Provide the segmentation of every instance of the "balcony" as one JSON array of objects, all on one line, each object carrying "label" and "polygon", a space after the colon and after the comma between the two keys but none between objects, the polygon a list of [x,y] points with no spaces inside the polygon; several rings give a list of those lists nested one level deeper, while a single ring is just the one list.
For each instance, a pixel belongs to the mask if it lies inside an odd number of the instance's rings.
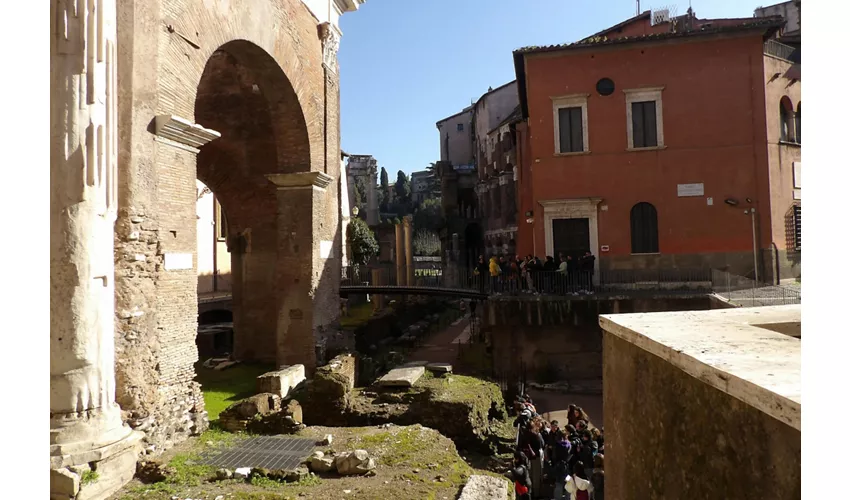
[{"label": "balcony", "polygon": [[764,45],[764,54],[779,58],[799,65],[801,62],[801,58],[800,49],[787,45],[786,45],[774,40],[768,40]]}]

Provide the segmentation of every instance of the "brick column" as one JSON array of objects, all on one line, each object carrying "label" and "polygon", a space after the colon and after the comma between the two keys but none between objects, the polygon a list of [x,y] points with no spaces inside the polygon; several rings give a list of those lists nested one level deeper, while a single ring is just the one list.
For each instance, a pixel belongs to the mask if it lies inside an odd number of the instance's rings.
[{"label": "brick column", "polygon": [[[276,294],[269,300],[275,300],[277,309],[276,358],[278,365],[304,364],[308,372],[316,368],[316,346],[318,331],[338,318],[338,273],[333,273],[326,263],[334,254],[333,241],[321,239],[327,232],[325,226],[325,213],[332,194],[327,190],[332,181],[331,177],[321,172],[308,172],[292,174],[271,174],[266,177],[277,187],[278,199],[278,248],[276,270]],[[337,303],[333,307],[319,300],[318,292],[321,287],[325,294],[337,294]]]},{"label": "brick column", "polygon": [[[51,82],[51,126],[50,275],[50,499],[106,498],[133,477],[141,435],[122,423],[121,410],[115,400],[114,278],[113,227],[117,217],[117,120],[116,5],[114,0],[106,0],[99,5],[103,12],[79,11],[71,3],[51,2]],[[82,484],[81,477],[94,464],[100,477],[95,483]]]}]

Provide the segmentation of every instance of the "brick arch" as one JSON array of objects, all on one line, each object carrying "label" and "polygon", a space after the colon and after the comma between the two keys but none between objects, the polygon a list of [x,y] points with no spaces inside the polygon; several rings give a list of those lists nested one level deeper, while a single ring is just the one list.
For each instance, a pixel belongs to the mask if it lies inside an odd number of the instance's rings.
[{"label": "brick arch", "polygon": [[159,38],[159,78],[163,92],[158,102],[158,113],[174,114],[196,121],[194,115],[197,93],[207,63],[216,51],[223,50],[234,56],[244,65],[260,70],[260,77],[281,86],[267,84],[263,86],[272,108],[277,110],[276,123],[286,140],[294,132],[285,127],[286,117],[292,118],[293,110],[298,109],[301,115],[298,133],[306,138],[310,150],[296,158],[300,163],[296,168],[294,159],[282,161],[281,166],[292,171],[308,171],[323,163],[324,120],[323,97],[316,83],[324,80],[322,68],[322,43],[312,14],[300,0],[183,0],[180,10],[170,13],[171,24],[164,26],[166,34]]},{"label": "brick arch", "polygon": [[310,170],[311,150],[307,125],[297,96],[288,79],[275,60],[259,47],[245,40],[234,40],[223,45],[210,56],[198,85],[194,110],[195,119],[200,125],[219,131],[223,136],[216,143],[250,144],[247,161],[258,174],[306,172]]}]

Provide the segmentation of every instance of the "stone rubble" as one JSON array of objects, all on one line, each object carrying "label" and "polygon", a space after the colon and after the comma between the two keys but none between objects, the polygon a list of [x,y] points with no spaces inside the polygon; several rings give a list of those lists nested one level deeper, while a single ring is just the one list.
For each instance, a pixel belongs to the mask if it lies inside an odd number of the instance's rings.
[{"label": "stone rubble", "polygon": [[378,380],[377,385],[384,387],[400,387],[402,388],[411,387],[424,375],[425,371],[424,366],[413,366],[409,367],[405,367],[395,368]]}]

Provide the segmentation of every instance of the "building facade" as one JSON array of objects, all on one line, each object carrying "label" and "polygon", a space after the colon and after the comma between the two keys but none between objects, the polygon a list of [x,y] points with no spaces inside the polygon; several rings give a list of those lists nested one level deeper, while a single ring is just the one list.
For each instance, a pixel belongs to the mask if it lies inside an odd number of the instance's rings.
[{"label": "building facade", "polygon": [[491,89],[479,98],[473,109],[474,136],[473,143],[476,153],[475,162],[478,179],[476,187],[478,213],[473,214],[480,222],[484,235],[483,247],[488,255],[506,255],[515,253],[517,226],[516,187],[515,124],[521,120],[516,82],[512,81],[495,89]]},{"label": "building facade", "polygon": [[226,294],[232,292],[231,256],[227,244],[228,233],[226,216],[220,202],[208,187],[200,181],[196,180],[198,192],[197,209],[197,267],[198,281],[197,288],[199,296],[221,293]]},{"label": "building facade", "polygon": [[[339,194],[339,77],[336,56],[340,40],[339,15],[357,9],[363,0],[246,0],[222,2],[199,0],[152,0],[145,2],[51,2],[51,304],[50,486],[52,499],[104,499],[133,477],[139,451],[154,455],[206,428],[207,420],[199,384],[195,380],[199,255],[197,180],[209,187],[227,214],[227,240],[230,252],[236,358],[315,367],[317,347],[338,318],[341,244]],[[97,469],[99,480],[81,485],[81,476],[89,467]]]},{"label": "building facade", "polygon": [[433,178],[433,174],[429,171],[424,171],[412,172],[410,177],[411,187],[411,197],[414,204],[418,205],[432,194]]},{"label": "building facade", "polygon": [[459,167],[464,167],[474,165],[473,130],[472,131],[473,106],[469,106],[458,113],[437,122],[436,125],[440,135],[440,160]]},{"label": "building facade", "polygon": [[346,170],[348,190],[348,195],[350,203],[355,203],[356,197],[355,192],[358,183],[366,186],[366,198],[364,202],[366,209],[365,219],[371,227],[379,223],[379,206],[377,192],[378,161],[371,155],[350,155],[346,166]]},{"label": "building facade", "polygon": [[518,127],[520,213],[526,217],[519,225],[519,251],[544,255],[593,253],[602,269],[685,268],[720,268],[770,281],[800,277],[799,235],[800,109],[799,65],[777,55],[776,40],[784,23],[780,18],[701,20],[690,14],[658,23],[647,13],[575,44],[521,49],[514,53],[522,112],[528,122]]}]

